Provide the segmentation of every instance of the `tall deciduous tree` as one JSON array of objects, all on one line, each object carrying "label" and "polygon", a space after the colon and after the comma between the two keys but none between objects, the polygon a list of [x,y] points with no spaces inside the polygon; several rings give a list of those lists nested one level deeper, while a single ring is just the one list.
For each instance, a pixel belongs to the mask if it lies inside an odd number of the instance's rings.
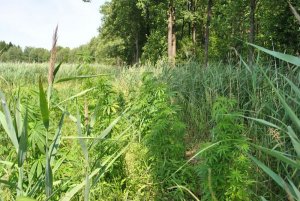
[{"label": "tall deciduous tree", "polygon": [[[255,16],[256,4],[256,0],[250,0],[250,24],[249,41],[250,43],[254,44],[255,40]],[[249,61],[250,65],[252,65],[254,58],[254,50],[251,46],[250,48],[249,53]]]},{"label": "tall deciduous tree", "polygon": [[208,0],[207,9],[207,20],[206,24],[205,39],[205,64],[206,68],[208,66],[209,52],[209,47],[210,31],[210,26],[212,14],[212,6],[213,2],[212,0]]},{"label": "tall deciduous tree", "polygon": [[168,15],[168,55],[169,63],[173,65],[175,64],[176,48],[176,37],[174,23],[175,25],[175,12],[174,1],[172,0],[170,0],[169,4]]},{"label": "tall deciduous tree", "polygon": [[[248,47],[241,41],[246,41],[279,51],[286,51],[291,54],[295,53],[299,51],[300,41],[300,35],[298,22],[291,12],[288,4],[286,0],[276,0],[276,4],[275,2],[268,0],[170,0],[111,0],[102,7],[101,11],[103,15],[103,24],[100,30],[99,39],[91,41],[93,49],[91,52],[97,59],[101,57],[118,58],[128,64],[136,63],[138,60],[155,62],[162,58],[168,58],[171,64],[178,61],[194,58],[203,62],[207,67],[209,60],[226,62],[230,59],[236,59],[235,55],[231,53],[230,49],[235,49],[241,56],[249,58],[249,62],[253,62],[253,50]],[[290,0],[291,4],[295,5],[295,9],[299,11],[297,7],[299,0]]]}]

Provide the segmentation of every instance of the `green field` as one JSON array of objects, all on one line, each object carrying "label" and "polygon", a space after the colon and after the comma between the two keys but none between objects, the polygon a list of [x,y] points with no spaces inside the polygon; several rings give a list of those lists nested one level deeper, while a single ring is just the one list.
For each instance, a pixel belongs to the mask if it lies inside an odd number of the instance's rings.
[{"label": "green field", "polygon": [[300,68],[294,67],[287,72],[285,61],[276,67],[258,63],[251,68],[246,65],[213,65],[206,69],[197,63],[187,63],[171,67],[163,62],[155,66],[145,66],[126,68],[93,64],[74,65],[62,64],[52,84],[47,83],[48,64],[0,63],[0,79],[2,107],[0,114],[1,125],[0,132],[0,194],[2,200],[48,200],[257,200],[263,199],[272,200],[299,200],[299,157],[300,143],[297,134],[299,130]]},{"label": "green field", "polygon": [[0,16],[0,201],[207,201],[300,201],[300,4],[300,0],[117,0],[22,1],[2,1]]}]

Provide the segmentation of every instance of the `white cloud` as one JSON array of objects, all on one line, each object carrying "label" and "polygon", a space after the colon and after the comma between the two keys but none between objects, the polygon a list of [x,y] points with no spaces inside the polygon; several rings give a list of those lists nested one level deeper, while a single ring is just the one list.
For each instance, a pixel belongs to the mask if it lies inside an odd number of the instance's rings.
[{"label": "white cloud", "polygon": [[4,40],[19,45],[23,47],[27,46],[42,47],[49,49],[51,46],[51,38],[56,24],[59,24],[59,37],[58,44],[62,46],[75,47],[88,42],[92,37],[98,34],[97,30],[101,22],[101,17],[99,13],[99,6],[105,2],[105,0],[93,0],[92,3],[85,3],[81,0],[9,0],[0,0],[1,7],[0,18],[0,40]]}]

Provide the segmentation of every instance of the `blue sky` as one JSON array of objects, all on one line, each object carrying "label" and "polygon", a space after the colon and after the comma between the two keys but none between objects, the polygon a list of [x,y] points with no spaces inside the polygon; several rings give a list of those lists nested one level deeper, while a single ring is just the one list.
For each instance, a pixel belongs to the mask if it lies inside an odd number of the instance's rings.
[{"label": "blue sky", "polygon": [[97,30],[101,23],[101,16],[99,12],[99,7],[107,0],[94,0],[90,3],[85,3],[81,0],[0,0],[1,9],[0,14],[0,41],[3,40],[7,42],[11,42],[24,48],[25,46],[42,47],[47,49],[51,49],[51,40],[56,24],[59,24],[58,39],[58,45],[72,48],[87,43],[93,36],[97,36],[98,32]]}]

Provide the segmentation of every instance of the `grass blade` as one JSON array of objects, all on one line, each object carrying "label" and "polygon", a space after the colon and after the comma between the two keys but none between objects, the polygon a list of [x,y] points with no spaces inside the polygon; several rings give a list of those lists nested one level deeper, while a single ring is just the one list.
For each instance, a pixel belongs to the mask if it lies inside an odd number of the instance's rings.
[{"label": "grass blade", "polygon": [[22,127],[22,123],[21,110],[20,97],[18,96],[16,105],[15,116],[17,130],[18,136],[19,139],[21,137],[22,129],[23,131]]},{"label": "grass blade", "polygon": [[282,75],[281,75],[290,85],[298,97],[299,99],[300,97],[300,90],[291,80],[286,77]]},{"label": "grass blade", "polygon": [[[45,175],[45,186],[46,196],[49,197],[52,195],[53,187],[53,178],[52,171],[49,158],[47,157],[46,156],[46,160]],[[48,155],[48,152],[45,153]]]},{"label": "grass blade", "polygon": [[[85,179],[82,183],[78,184],[65,194],[63,198],[62,197],[61,201],[70,201],[74,196],[75,195],[86,185],[86,181]],[[89,180],[91,179],[99,172],[100,168],[98,168],[94,170],[89,176]]]},{"label": "grass blade", "polygon": [[69,77],[60,79],[55,82],[55,83],[59,83],[69,81],[81,79],[92,78],[102,76],[109,76],[106,74],[100,74],[96,75],[85,75],[81,76]]},{"label": "grass blade", "polygon": [[196,201],[200,201],[199,197],[198,199],[197,196],[195,194],[190,191],[187,187],[180,185],[179,186],[176,182],[176,186],[168,188],[169,190],[176,189],[182,189],[188,192]]},{"label": "grass blade", "polygon": [[90,147],[91,147],[98,143],[98,141],[103,139],[110,133],[113,128],[118,122],[121,118],[121,116],[117,117],[100,135],[99,134],[99,138],[98,136],[91,145]]},{"label": "grass blade", "polygon": [[300,24],[300,16],[296,10],[291,4],[292,3],[288,2],[291,10],[296,18],[299,22]]},{"label": "grass blade", "polygon": [[79,137],[78,140],[82,150],[85,160],[85,173],[86,171],[85,187],[84,200],[87,201],[88,201],[89,197],[90,186],[89,181],[89,159],[87,146],[85,142],[81,137],[83,137],[82,132],[81,126],[81,122],[80,115],[78,107],[77,108],[77,132]]},{"label": "grass blade", "polygon": [[47,102],[45,93],[43,89],[41,78],[40,77],[39,84],[39,90],[40,106],[41,113],[42,115],[43,123],[47,131],[49,128],[49,111],[48,104]]},{"label": "grass blade", "polygon": [[274,180],[281,188],[285,189],[286,185],[285,181],[278,175],[265,165],[254,157],[250,155],[249,156],[260,168]]},{"label": "grass blade", "polygon": [[[104,173],[109,169],[113,163],[114,162],[126,151],[129,146],[128,144],[126,147],[124,147],[117,155],[116,153],[111,156],[106,160],[104,164],[102,164],[102,167],[105,166],[105,169],[106,171],[104,171],[97,177],[103,176]],[[82,188],[86,185],[86,181],[85,179],[82,183],[78,184],[65,194],[61,201],[70,201]],[[100,170],[101,172],[101,168],[96,168],[89,176],[89,180],[90,180],[99,173]],[[109,162],[110,160],[110,162],[106,167],[106,164]]]},{"label": "grass blade", "polygon": [[287,62],[293,64],[297,66],[300,66],[300,58],[295,56],[290,55],[281,53],[279,52],[269,50],[260,46],[249,43],[247,43],[247,44],[256,48],[270,55]]},{"label": "grass blade", "polygon": [[180,167],[173,173],[171,174],[174,175],[178,172],[189,163],[193,160],[199,155],[208,150],[216,146],[222,142],[223,141],[219,141],[219,142],[214,143],[204,148],[199,151],[193,156],[184,164]]},{"label": "grass blade", "polygon": [[252,120],[257,122],[266,126],[275,128],[281,131],[283,130],[283,129],[275,124],[265,120],[264,119],[260,119],[246,116],[242,115],[238,115],[236,116]]},{"label": "grass blade", "polygon": [[58,103],[56,106],[61,104],[65,102],[73,99],[81,96],[95,89],[95,87],[88,89],[83,91],[79,93],[64,100]]},{"label": "grass blade", "polygon": [[90,147],[91,147],[96,144],[97,144],[98,141],[104,139],[111,131],[114,127],[120,120],[122,117],[127,111],[126,109],[124,112],[111,123],[94,141],[91,145]]},{"label": "grass blade", "polygon": [[10,168],[15,165],[13,164],[15,163],[13,163],[9,161],[4,161],[0,160],[0,163],[4,165],[9,166]]},{"label": "grass blade", "polygon": [[85,143],[84,139],[82,139],[83,135],[82,136],[81,123],[80,115],[77,107],[77,132],[79,137],[78,140],[80,145],[82,149],[85,160],[89,161],[88,160],[88,152],[87,147]]},{"label": "grass blade", "polygon": [[269,149],[255,144],[251,144],[251,145],[264,152],[286,163],[287,164],[291,165],[292,167],[300,169],[300,163],[298,163],[298,162],[291,159],[285,156],[284,153],[274,150]]},{"label": "grass blade", "polygon": [[56,75],[58,72],[63,62],[60,62],[56,67],[53,73],[54,78],[52,79],[55,79]]},{"label": "grass blade", "polygon": [[9,136],[10,138],[10,132],[8,128],[8,125],[7,124],[5,115],[0,111],[0,122],[2,126],[5,131]]},{"label": "grass blade", "polygon": [[9,181],[0,179],[0,184],[3,184],[12,188],[16,188],[17,187],[16,184]]},{"label": "grass blade", "polygon": [[23,194],[23,180],[24,176],[23,171],[23,167],[18,167],[18,171],[19,173],[18,177],[17,192],[17,196],[22,196]]},{"label": "grass blade", "polygon": [[18,167],[22,167],[26,157],[27,148],[28,132],[28,114],[27,110],[26,110],[22,132],[20,139],[19,147],[18,158]]},{"label": "grass blade", "polygon": [[101,163],[101,167],[104,167],[104,169],[100,168],[99,173],[96,178],[95,178],[92,186],[94,186],[98,181],[108,170],[119,157],[127,150],[130,145],[130,143],[120,151],[115,152],[114,154],[107,158],[105,162],[102,165]]},{"label": "grass blade", "polygon": [[16,201],[36,201],[36,200],[28,197],[22,196],[18,196],[16,199]]},{"label": "grass blade", "polygon": [[261,69],[261,70],[271,86],[275,92],[280,101],[283,106],[283,107],[287,113],[290,117],[290,118],[295,124],[298,128],[300,131],[300,120],[295,113],[287,103],[284,98],[279,92],[278,90],[274,85],[267,75],[265,71]]},{"label": "grass blade", "polygon": [[291,139],[292,143],[294,147],[294,149],[296,152],[298,156],[299,159],[300,157],[300,142],[296,134],[293,129],[289,126],[288,128],[288,132],[289,136]]},{"label": "grass blade", "polygon": [[1,101],[5,116],[5,122],[2,115],[2,118],[0,115],[1,121],[1,122],[4,128],[6,128],[7,133],[12,142],[15,147],[18,153],[18,151],[19,145],[15,129],[13,125],[13,123],[11,115],[4,95],[1,91],[0,93],[0,97]]},{"label": "grass blade", "polygon": [[296,198],[296,200],[300,200],[300,193],[299,189],[295,186],[294,182],[292,182],[289,178],[288,180],[292,188],[292,190],[295,192],[293,192]]},{"label": "grass blade", "polygon": [[57,152],[60,142],[62,132],[62,128],[65,115],[65,113],[63,113],[59,123],[58,127],[56,131],[56,133],[54,137],[54,141],[52,143],[49,148],[49,152],[50,164],[52,164],[54,160],[54,158]]}]

